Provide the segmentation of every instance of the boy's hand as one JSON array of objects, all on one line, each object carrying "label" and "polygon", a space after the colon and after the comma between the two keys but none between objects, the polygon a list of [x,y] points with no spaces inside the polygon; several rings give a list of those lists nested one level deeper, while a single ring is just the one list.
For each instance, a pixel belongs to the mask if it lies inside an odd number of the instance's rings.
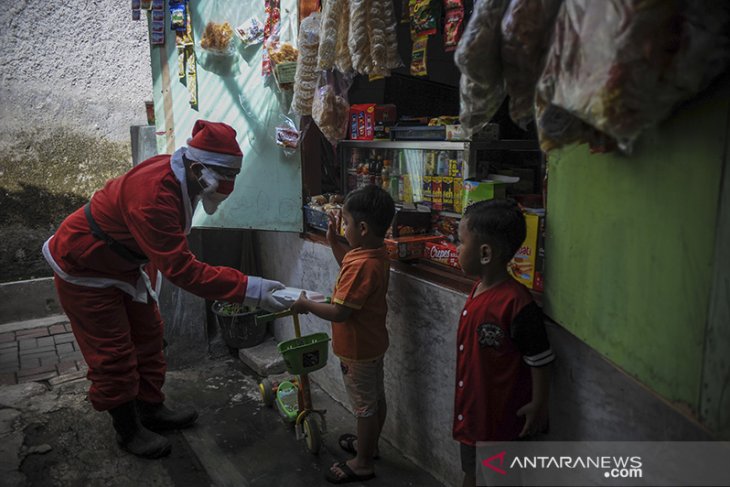
[{"label": "boy's hand", "polygon": [[331,246],[332,245],[337,242],[338,230],[340,226],[341,214],[340,212],[328,212],[328,225],[326,237]]},{"label": "boy's hand", "polygon": [[306,297],[306,292],[302,291],[299,297],[292,305],[290,309],[294,312],[298,314],[308,314],[309,312],[308,305],[309,301]]},{"label": "boy's hand", "polygon": [[525,424],[519,436],[521,438],[532,436],[543,432],[546,430],[548,422],[548,409],[547,404],[539,404],[534,402],[530,402],[522,407],[516,412],[517,416],[525,416]]}]

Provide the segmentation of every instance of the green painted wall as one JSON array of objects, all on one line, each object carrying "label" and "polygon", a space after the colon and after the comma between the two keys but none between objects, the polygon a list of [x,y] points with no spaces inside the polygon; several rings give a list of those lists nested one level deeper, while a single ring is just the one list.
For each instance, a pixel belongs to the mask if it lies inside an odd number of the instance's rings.
[{"label": "green painted wall", "polygon": [[[164,99],[165,89],[162,73],[162,55],[166,58],[171,77],[170,90],[175,139],[175,148],[185,145],[196,120],[203,119],[228,123],[238,132],[237,140],[244,154],[243,166],[235,184],[235,190],[213,216],[206,215],[199,204],[193,219],[194,227],[256,229],[300,232],[303,227],[302,216],[301,169],[299,152],[287,157],[275,142],[275,128],[289,112],[290,92],[280,93],[271,77],[265,79],[261,74],[262,44],[245,48],[236,36],[233,40],[235,53],[229,57],[212,56],[196,46],[199,109],[195,110],[190,107],[187,87],[180,82],[178,75],[178,57],[174,34],[169,28],[169,13],[166,8],[166,44],[160,47],[151,45],[151,62],[156,119],[158,133],[166,130],[166,117]],[[235,2],[229,1],[191,1],[191,15],[195,41],[199,43],[208,21],[228,21],[235,27],[253,15],[265,20],[263,0],[240,0]],[[297,0],[281,0],[282,19],[297,18]],[[165,135],[158,137],[158,148],[162,154],[168,152]]]},{"label": "green painted wall", "polygon": [[714,87],[698,100],[680,110],[666,122],[642,135],[631,157],[590,153],[585,145],[571,147],[549,154],[549,180],[545,309],[548,315],[627,372],[667,399],[696,413],[698,409],[709,298],[712,285],[716,222],[725,143],[728,137],[727,119],[730,102],[730,88]]}]

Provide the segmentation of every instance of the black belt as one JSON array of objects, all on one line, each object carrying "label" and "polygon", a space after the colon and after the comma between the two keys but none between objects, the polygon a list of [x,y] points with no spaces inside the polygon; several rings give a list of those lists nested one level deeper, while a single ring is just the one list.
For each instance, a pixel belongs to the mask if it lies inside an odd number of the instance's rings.
[{"label": "black belt", "polygon": [[91,201],[89,201],[84,208],[85,215],[93,236],[103,241],[108,245],[110,249],[123,258],[128,261],[140,265],[145,264],[150,261],[146,256],[133,251],[129,249],[103,232],[93,218],[91,211]]}]

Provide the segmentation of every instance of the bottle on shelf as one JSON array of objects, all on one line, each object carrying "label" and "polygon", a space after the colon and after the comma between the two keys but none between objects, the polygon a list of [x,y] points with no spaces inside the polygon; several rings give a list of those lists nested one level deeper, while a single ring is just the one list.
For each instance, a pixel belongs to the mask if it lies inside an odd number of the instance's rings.
[{"label": "bottle on shelf", "polygon": [[380,185],[382,189],[390,193],[390,185],[391,165],[391,161],[388,159],[384,159],[382,168],[380,176],[380,181],[381,181]]},{"label": "bottle on shelf", "polygon": [[438,153],[437,162],[436,175],[443,176],[448,176],[449,172],[449,155],[447,151],[443,150]]},{"label": "bottle on shelf", "polygon": [[399,196],[399,185],[400,177],[399,166],[398,162],[400,158],[398,152],[393,152],[390,161],[390,169],[389,167],[390,178],[388,186],[389,188],[389,192],[394,201],[400,201]]}]

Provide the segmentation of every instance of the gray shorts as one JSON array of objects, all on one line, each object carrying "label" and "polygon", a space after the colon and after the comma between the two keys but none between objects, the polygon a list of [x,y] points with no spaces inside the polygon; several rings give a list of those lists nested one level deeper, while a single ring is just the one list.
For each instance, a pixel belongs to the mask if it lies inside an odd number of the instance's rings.
[{"label": "gray shorts", "polygon": [[354,413],[355,417],[368,417],[376,415],[380,404],[385,404],[385,398],[383,364],[383,357],[372,361],[353,361],[341,360],[341,368],[344,382]]}]

